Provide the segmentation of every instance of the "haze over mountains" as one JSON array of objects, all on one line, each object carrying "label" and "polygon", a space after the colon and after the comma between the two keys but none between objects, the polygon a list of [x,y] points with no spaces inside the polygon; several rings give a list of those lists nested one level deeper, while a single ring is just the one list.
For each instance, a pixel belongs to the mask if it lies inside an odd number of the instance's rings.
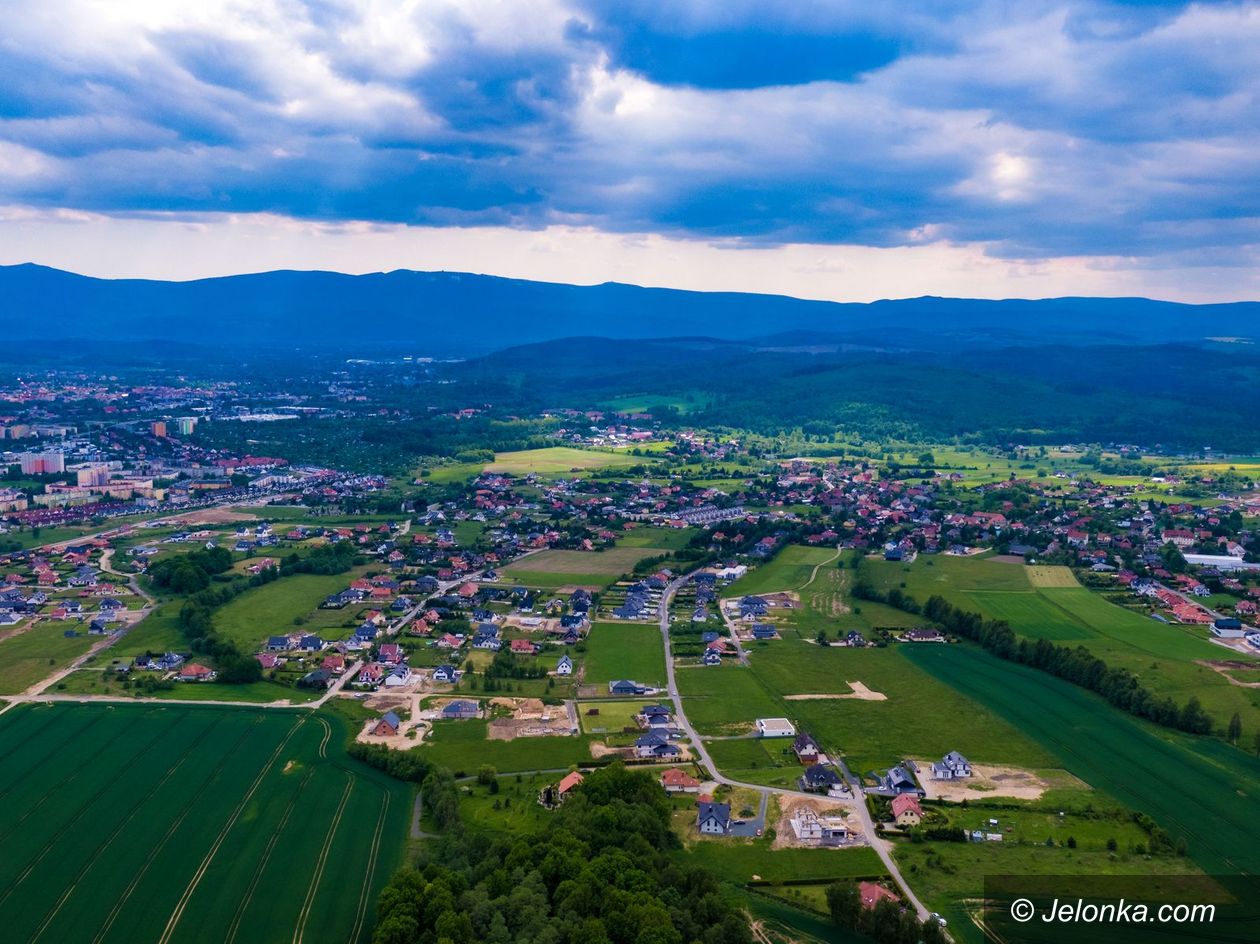
[{"label": "haze over mountains", "polygon": [[739,340],[758,339],[770,346],[851,346],[899,351],[1045,344],[1190,343],[1221,337],[1253,338],[1260,323],[1260,302],[1191,305],[1136,298],[1075,298],[992,301],[928,297],[863,303],[833,303],[772,295],[698,292],[610,283],[580,286],[461,273],[408,271],[355,275],[318,271],[278,271],[183,282],[99,279],[31,264],[0,267],[0,323],[10,339],[45,339],[54,324],[58,338],[91,341],[160,341],[181,343],[474,355],[511,346],[568,337],[650,338],[694,336]]}]

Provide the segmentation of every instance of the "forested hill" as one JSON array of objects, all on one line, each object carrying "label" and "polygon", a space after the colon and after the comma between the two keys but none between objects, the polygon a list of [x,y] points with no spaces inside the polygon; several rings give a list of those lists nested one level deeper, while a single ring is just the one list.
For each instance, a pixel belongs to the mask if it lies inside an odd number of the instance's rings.
[{"label": "forested hill", "polygon": [[820,302],[773,295],[695,292],[615,284],[579,286],[445,272],[397,271],[356,276],[327,272],[280,271],[183,282],[96,279],[35,265],[0,266],[0,325],[10,339],[46,339],[51,329],[62,339],[247,344],[355,351],[405,350],[417,353],[476,354],[520,344],[578,335],[643,338],[689,335],[741,339],[783,334],[780,344],[829,344],[893,350],[951,350],[1015,344],[1163,343],[1260,334],[1260,303],[1194,306],[1139,299],[1080,298],[986,301],[926,297],[864,304]]},{"label": "forested hill", "polygon": [[[1206,446],[1243,453],[1260,449],[1260,425],[1243,421],[1248,405],[1260,399],[1260,351],[1243,344],[1046,346],[986,348],[948,353],[835,350],[689,338],[639,341],[577,338],[520,347],[444,368],[464,397],[507,405],[524,412],[558,406],[589,408],[592,404],[640,401],[682,404],[684,424],[751,429],[769,434],[794,428],[825,435],[839,428],[873,439],[947,441],[956,437],[983,442],[1119,442],[1193,450]],[[671,416],[668,406],[651,408],[658,418]]]}]

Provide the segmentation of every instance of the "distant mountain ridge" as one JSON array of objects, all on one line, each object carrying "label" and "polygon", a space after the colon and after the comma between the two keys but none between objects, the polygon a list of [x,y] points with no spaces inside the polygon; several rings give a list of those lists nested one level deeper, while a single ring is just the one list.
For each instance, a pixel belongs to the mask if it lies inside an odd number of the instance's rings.
[{"label": "distant mountain ridge", "polygon": [[415,353],[474,354],[563,337],[600,335],[636,339],[697,335],[733,340],[765,339],[786,345],[847,344],[890,349],[942,350],[1054,342],[1064,344],[1200,342],[1209,337],[1260,337],[1260,302],[1192,305],[1138,298],[1072,298],[993,301],[928,297],[867,303],[839,303],[770,295],[649,288],[617,283],[582,286],[461,273],[402,270],[362,275],[286,270],[180,282],[99,279],[32,264],[0,266],[0,327],[10,339],[74,338],[87,340],[160,341],[217,345],[247,344],[348,351],[395,350]]}]

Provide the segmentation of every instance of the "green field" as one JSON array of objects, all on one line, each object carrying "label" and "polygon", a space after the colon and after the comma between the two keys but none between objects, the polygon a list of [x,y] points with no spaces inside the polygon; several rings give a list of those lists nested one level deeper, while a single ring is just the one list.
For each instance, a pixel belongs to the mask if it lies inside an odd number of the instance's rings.
[{"label": "green field", "polygon": [[993,712],[922,671],[910,656],[915,646],[896,645],[885,648],[852,649],[836,647],[822,649],[804,642],[785,640],[760,652],[751,660],[751,671],[768,690],[784,694],[806,694],[847,691],[847,682],[857,681],[888,697],[883,701],[845,700],[793,700],[784,702],[784,712],[820,740],[825,748],[841,753],[856,774],[884,769],[906,757],[936,757],[957,749],[974,761],[1041,769],[1057,766],[1051,755],[1018,729]]},{"label": "green field", "polygon": [[222,635],[232,640],[245,652],[252,652],[271,634],[288,634],[296,629],[294,619],[312,613],[328,595],[343,589],[354,579],[355,574],[326,575],[296,574],[245,591],[214,613],[215,626]]},{"label": "green field", "polygon": [[659,628],[655,625],[596,622],[587,637],[583,683],[600,686],[601,694],[606,694],[608,682],[621,679],[633,680],[649,686],[665,687],[664,649]]},{"label": "green field", "polygon": [[631,572],[636,563],[645,558],[657,556],[665,552],[656,548],[640,546],[612,548],[601,552],[554,549],[530,555],[504,568],[500,574],[523,584],[550,587],[569,585],[588,585],[607,587],[618,578]]},{"label": "green field", "polygon": [[16,635],[0,641],[0,694],[19,694],[85,653],[100,638],[81,635],[71,638],[64,637],[64,630],[73,626],[81,633],[86,633],[86,625],[50,622],[35,625]]},{"label": "green field", "polygon": [[7,759],[0,777],[0,828],[5,854],[0,861],[0,924],[11,941],[180,942],[369,941],[376,895],[401,860],[409,815],[409,788],[346,758],[341,748],[345,731],[339,718],[293,712],[190,707],[55,705],[15,709],[0,717],[0,753]]},{"label": "green field", "polygon": [[495,461],[484,467],[485,471],[521,475],[530,473],[547,474],[569,473],[573,469],[584,470],[602,468],[622,468],[652,463],[652,458],[631,455],[627,453],[590,450],[558,446],[539,449],[500,453],[496,455]]},{"label": "green field", "polygon": [[465,720],[436,722],[432,732],[416,749],[427,759],[459,774],[475,774],[481,765],[493,765],[500,773],[522,771],[562,769],[591,760],[590,745],[591,738],[586,736],[563,736],[518,738],[513,740],[487,740],[487,721],[480,719]]},{"label": "green field", "polygon": [[995,659],[975,646],[907,646],[906,659],[1003,718],[1056,757],[1059,764],[1081,779],[1130,806],[1149,814],[1176,838],[1186,838],[1191,858],[1207,871],[1218,873],[1255,873],[1260,866],[1260,826],[1251,816],[1239,815],[1241,807],[1260,795],[1260,760],[1218,740],[1174,734],[1139,721],[1108,706],[1100,698],[1045,673]]},{"label": "green field", "polygon": [[886,872],[875,851],[869,848],[837,849],[811,849],[795,848],[771,850],[769,839],[753,840],[699,840],[679,856],[693,864],[705,867],[722,880],[743,885],[754,880],[754,875],[767,882],[868,878],[885,876]]},{"label": "green field", "polygon": [[1069,585],[1057,568],[1036,569],[979,558],[938,557],[917,559],[912,565],[866,562],[864,575],[885,589],[905,583],[906,592],[922,603],[935,592],[964,610],[1007,621],[1018,635],[1069,645],[1082,645],[1111,666],[1131,670],[1155,695],[1171,697],[1182,705],[1192,696],[1198,697],[1220,731],[1236,711],[1248,731],[1260,730],[1260,690],[1237,687],[1202,662],[1238,657],[1208,642],[1202,629],[1163,623],[1108,601],[1100,594],[1080,586]]},{"label": "green field", "polygon": [[816,567],[821,571],[826,564],[838,556],[834,548],[811,547],[800,545],[789,545],[781,550],[772,560],[751,570],[722,591],[722,597],[736,597],[748,594],[757,594],[799,589],[809,581]]}]

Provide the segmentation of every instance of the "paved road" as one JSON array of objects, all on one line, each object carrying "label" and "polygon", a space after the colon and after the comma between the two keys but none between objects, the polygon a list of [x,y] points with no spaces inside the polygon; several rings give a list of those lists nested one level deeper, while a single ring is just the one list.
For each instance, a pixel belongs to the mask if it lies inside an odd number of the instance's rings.
[{"label": "paved road", "polygon": [[[669,633],[669,602],[680,587],[690,579],[690,575],[684,575],[671,582],[662,595],[660,625],[665,655],[668,694],[674,705],[677,724],[688,736],[698,758],[711,771],[713,780],[720,784],[755,790],[767,797],[772,793],[799,796],[817,800],[819,795],[795,790],[787,790],[733,780],[722,774],[708,752],[704,742],[695,730],[686,715],[676,682]],[[889,843],[876,835],[873,821],[859,786],[851,783],[852,796],[835,800],[851,809],[860,821],[872,847],[876,851],[888,872],[900,889],[905,899],[915,908],[920,920],[926,920],[930,913],[908,885],[891,853]]]}]

